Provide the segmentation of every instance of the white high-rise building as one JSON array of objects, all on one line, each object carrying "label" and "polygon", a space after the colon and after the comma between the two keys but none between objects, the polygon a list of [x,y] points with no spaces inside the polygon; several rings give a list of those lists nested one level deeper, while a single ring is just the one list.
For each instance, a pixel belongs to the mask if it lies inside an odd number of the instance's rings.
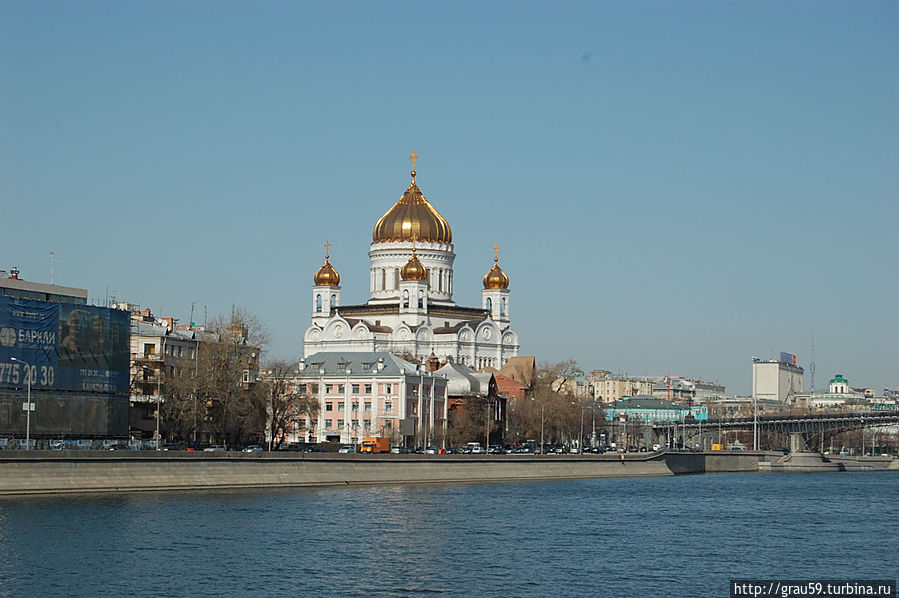
[{"label": "white high-rise building", "polygon": [[789,362],[784,359],[776,360],[763,360],[753,356],[752,361],[752,395],[754,399],[778,401],[782,403],[787,401],[790,396],[802,393],[804,381],[804,369],[793,362]]},{"label": "white high-rise building", "polygon": [[413,169],[411,183],[401,197],[375,224],[370,247],[370,298],[365,304],[341,305],[340,276],[331,263],[328,243],[324,263],[315,275],[312,296],[312,322],[304,335],[304,357],[322,351],[385,351],[424,362],[431,355],[480,369],[486,367],[501,368],[510,358],[518,355],[520,337],[511,327],[509,278],[498,264],[498,246],[493,265],[484,277],[480,308],[457,306],[453,299],[455,253],[450,225],[428,201],[417,186]]}]

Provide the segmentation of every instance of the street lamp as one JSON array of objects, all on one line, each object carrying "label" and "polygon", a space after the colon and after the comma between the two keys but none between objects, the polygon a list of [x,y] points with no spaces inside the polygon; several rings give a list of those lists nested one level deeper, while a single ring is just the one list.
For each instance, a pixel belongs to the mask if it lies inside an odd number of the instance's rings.
[{"label": "street lamp", "polygon": [[27,386],[27,401],[23,406],[23,408],[26,412],[26,450],[30,450],[30,414],[35,408],[34,404],[31,401],[30,390],[31,392],[31,365],[26,362],[15,357],[11,357],[10,360],[25,364],[27,374],[26,378]]}]

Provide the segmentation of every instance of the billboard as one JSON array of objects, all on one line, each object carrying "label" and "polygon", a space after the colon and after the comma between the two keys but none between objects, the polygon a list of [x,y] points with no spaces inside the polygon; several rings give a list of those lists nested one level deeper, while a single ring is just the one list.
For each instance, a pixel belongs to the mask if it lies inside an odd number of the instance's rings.
[{"label": "billboard", "polygon": [[785,364],[792,365],[797,365],[797,355],[785,352],[780,352],[780,362]]},{"label": "billboard", "polygon": [[65,391],[125,395],[129,394],[129,349],[130,338],[129,315],[126,311],[83,305],[65,304],[0,297],[0,388],[24,389],[30,380],[32,391]]}]

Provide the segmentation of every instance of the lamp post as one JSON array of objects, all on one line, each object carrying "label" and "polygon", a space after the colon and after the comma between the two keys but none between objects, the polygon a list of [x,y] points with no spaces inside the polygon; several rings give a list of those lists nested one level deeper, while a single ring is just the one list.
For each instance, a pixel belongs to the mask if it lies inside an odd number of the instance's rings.
[{"label": "lamp post", "polygon": [[26,412],[26,450],[30,450],[30,414],[34,409],[34,405],[31,401],[30,390],[31,392],[31,365],[24,361],[14,357],[10,357],[11,360],[21,363],[26,366],[27,397],[27,401],[23,406],[23,408]]}]

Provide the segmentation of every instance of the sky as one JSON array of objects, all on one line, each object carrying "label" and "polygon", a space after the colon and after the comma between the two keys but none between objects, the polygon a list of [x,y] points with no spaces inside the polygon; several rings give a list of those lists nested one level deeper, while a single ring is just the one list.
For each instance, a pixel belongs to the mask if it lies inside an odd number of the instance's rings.
[{"label": "sky", "polygon": [[341,275],[342,304],[366,302],[372,226],[406,190],[413,147],[419,154],[417,184],[454,229],[455,301],[464,306],[480,306],[481,279],[492,265],[494,243],[500,245],[500,264],[511,279],[510,317],[521,339],[520,355],[534,355],[543,364],[574,358],[585,371],[599,368],[636,375],[680,375],[719,382],[735,395],[751,390],[751,359],[792,352],[807,371],[813,341],[818,389],[839,372],[854,386],[899,388],[899,284],[896,235],[899,213],[899,3],[877,1],[382,2],[0,1],[0,270],[18,266],[25,280],[50,282],[50,251],[55,252],[55,283],[89,289],[91,303],[116,297],[186,321],[202,322],[238,306],[262,319],[271,334],[268,356],[298,360],[312,308],[312,276],[323,261],[323,242],[331,241],[331,261]]}]

